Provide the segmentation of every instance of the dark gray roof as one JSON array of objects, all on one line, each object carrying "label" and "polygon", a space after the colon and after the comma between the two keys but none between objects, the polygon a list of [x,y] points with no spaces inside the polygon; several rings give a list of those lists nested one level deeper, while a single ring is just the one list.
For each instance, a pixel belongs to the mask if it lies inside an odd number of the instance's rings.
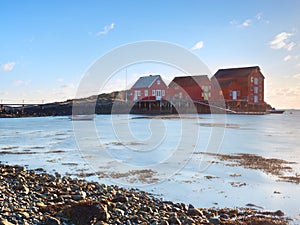
[{"label": "dark gray roof", "polygon": [[192,76],[189,76],[175,77],[169,85],[169,86],[174,85],[174,83],[182,87],[194,86],[198,86],[204,83],[209,83],[210,81],[207,75],[196,75]]},{"label": "dark gray roof", "polygon": [[213,77],[218,79],[221,78],[229,78],[244,77],[248,77],[252,72],[256,70],[264,77],[260,71],[260,70],[259,66],[254,66],[252,67],[244,67],[238,68],[220,69],[218,70]]},{"label": "dark gray roof", "polygon": [[151,87],[151,86],[155,81],[156,79],[160,78],[160,75],[150,75],[148,76],[140,77],[132,87],[133,88],[147,88]]}]

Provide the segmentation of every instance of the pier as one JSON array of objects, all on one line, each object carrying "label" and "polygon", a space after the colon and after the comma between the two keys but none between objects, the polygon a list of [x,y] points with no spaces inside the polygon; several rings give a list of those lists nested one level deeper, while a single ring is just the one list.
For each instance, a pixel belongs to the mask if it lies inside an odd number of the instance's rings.
[{"label": "pier", "polygon": [[23,116],[24,114],[25,107],[34,106],[40,106],[43,110],[44,100],[12,100],[0,99],[0,113],[2,116],[7,115],[7,117],[12,117],[9,115],[12,115]]}]

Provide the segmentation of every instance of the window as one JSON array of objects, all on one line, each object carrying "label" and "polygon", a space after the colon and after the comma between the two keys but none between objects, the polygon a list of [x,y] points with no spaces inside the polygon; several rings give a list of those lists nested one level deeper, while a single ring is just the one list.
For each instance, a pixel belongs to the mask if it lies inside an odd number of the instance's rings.
[{"label": "window", "polygon": [[165,90],[162,90],[162,96],[165,96]]},{"label": "window", "polygon": [[258,92],[258,87],[254,87],[254,93],[257,94]]},{"label": "window", "polygon": [[258,78],[254,78],[254,85],[258,85]]},{"label": "window", "polygon": [[240,96],[240,91],[237,91],[237,96]]},{"label": "window", "polygon": [[160,83],[160,80],[157,80],[157,85],[160,85],[161,81]]},{"label": "window", "polygon": [[229,95],[232,96],[232,92],[231,89]]},{"label": "window", "polygon": [[156,96],[156,91],[154,90],[152,90],[152,96]]},{"label": "window", "polygon": [[145,90],[144,92],[144,96],[148,96],[148,90]]},{"label": "window", "polygon": [[258,101],[258,96],[256,95],[254,95],[254,103],[257,103]]},{"label": "window", "polygon": [[141,96],[141,91],[139,89],[137,94],[139,95],[137,96]]}]

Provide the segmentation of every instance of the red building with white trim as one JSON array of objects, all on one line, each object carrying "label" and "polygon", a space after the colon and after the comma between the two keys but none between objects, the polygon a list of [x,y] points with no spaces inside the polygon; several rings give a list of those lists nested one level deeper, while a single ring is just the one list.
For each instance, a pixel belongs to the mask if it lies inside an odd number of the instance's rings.
[{"label": "red building with white trim", "polygon": [[189,76],[175,77],[168,86],[169,87],[168,92],[168,100],[174,101],[178,100],[183,101],[187,100],[198,101],[206,101],[210,99],[211,97],[211,83],[207,75],[199,75],[197,76]]},{"label": "red building with white trim", "polygon": [[131,90],[131,100],[135,101],[148,100],[153,100],[157,101],[165,99],[166,94],[167,90],[167,86],[163,80],[162,79],[160,75],[150,75],[148,76],[140,77],[132,87]]},{"label": "red building with white trim", "polygon": [[[253,67],[246,67],[238,68],[222,69],[218,70],[215,74],[211,79],[213,92],[212,96],[212,100],[216,101],[224,99],[226,103],[227,108],[236,110],[243,109],[258,111],[265,105],[264,100],[264,80],[265,78],[262,73],[258,65]],[[221,89],[218,89],[218,84]]]}]

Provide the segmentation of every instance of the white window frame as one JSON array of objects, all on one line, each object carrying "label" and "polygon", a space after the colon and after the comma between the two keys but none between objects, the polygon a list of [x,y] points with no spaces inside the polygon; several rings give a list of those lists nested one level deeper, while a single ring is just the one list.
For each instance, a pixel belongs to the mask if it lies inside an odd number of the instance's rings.
[{"label": "white window frame", "polygon": [[148,96],[148,90],[144,90],[144,96]]},{"label": "white window frame", "polygon": [[165,90],[162,90],[162,96],[165,96]]},{"label": "white window frame", "polygon": [[152,96],[156,96],[156,90],[152,90]]},{"label": "white window frame", "polygon": [[254,103],[258,103],[258,95],[254,95],[254,100],[253,98],[254,102]]},{"label": "white window frame", "polygon": [[156,96],[162,96],[161,90],[156,90]]}]

